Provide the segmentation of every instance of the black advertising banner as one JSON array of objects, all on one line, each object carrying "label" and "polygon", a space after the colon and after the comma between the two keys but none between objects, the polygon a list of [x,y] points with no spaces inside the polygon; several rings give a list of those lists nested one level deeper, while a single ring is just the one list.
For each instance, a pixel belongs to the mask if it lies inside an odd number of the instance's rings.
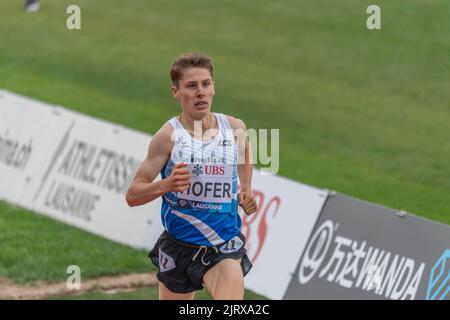
[{"label": "black advertising banner", "polygon": [[446,225],[440,224],[402,212],[397,211],[342,195],[337,194],[329,197],[311,235],[285,294],[284,299],[397,299],[450,300],[450,228]]}]

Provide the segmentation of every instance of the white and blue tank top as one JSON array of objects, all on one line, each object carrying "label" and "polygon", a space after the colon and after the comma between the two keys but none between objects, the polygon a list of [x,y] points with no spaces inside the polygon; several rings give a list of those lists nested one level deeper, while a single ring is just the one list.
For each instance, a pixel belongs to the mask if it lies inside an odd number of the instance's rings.
[{"label": "white and blue tank top", "polygon": [[213,246],[226,242],[240,233],[241,221],[238,211],[237,191],[238,187],[237,160],[237,148],[229,122],[225,115],[219,113],[215,113],[218,125],[218,133],[213,139],[206,141],[195,140],[183,127],[176,116],[167,122],[174,128],[174,144],[170,158],[161,171],[161,178],[164,179],[170,175],[175,164],[182,162],[187,164],[186,168],[190,171],[191,177],[189,188],[183,192],[169,192],[164,194],[162,198],[161,217],[164,228],[173,236],[179,240],[197,245]]}]

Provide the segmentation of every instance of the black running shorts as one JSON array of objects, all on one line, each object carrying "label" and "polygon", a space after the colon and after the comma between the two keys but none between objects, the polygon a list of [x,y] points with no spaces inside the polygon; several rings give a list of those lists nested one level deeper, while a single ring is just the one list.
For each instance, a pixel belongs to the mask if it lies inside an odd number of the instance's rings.
[{"label": "black running shorts", "polygon": [[194,245],[176,239],[165,230],[158,239],[154,247],[148,255],[154,265],[158,268],[157,275],[158,280],[165,284],[168,289],[175,293],[189,293],[194,291],[203,289],[203,277],[208,270],[221,261],[229,258],[237,260],[241,259],[241,266],[244,277],[250,270],[252,265],[246,253],[244,235],[240,234],[220,245],[211,247]]}]

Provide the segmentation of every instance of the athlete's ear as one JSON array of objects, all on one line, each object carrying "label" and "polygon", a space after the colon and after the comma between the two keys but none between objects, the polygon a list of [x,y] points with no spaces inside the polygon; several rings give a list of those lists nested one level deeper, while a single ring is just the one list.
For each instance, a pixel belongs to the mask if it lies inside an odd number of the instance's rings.
[{"label": "athlete's ear", "polygon": [[172,94],[174,98],[178,100],[179,92],[179,88],[177,86],[173,85],[171,87]]}]

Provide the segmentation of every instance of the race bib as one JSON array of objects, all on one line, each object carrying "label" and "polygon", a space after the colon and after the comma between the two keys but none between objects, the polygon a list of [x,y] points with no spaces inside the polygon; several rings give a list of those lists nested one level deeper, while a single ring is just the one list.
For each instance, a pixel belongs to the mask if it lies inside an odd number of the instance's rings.
[{"label": "race bib", "polygon": [[191,175],[191,181],[188,189],[183,192],[177,194],[178,201],[178,206],[195,210],[218,212],[230,212],[231,208],[233,192],[232,188],[233,178],[233,164],[205,164],[193,163],[186,166]]}]

